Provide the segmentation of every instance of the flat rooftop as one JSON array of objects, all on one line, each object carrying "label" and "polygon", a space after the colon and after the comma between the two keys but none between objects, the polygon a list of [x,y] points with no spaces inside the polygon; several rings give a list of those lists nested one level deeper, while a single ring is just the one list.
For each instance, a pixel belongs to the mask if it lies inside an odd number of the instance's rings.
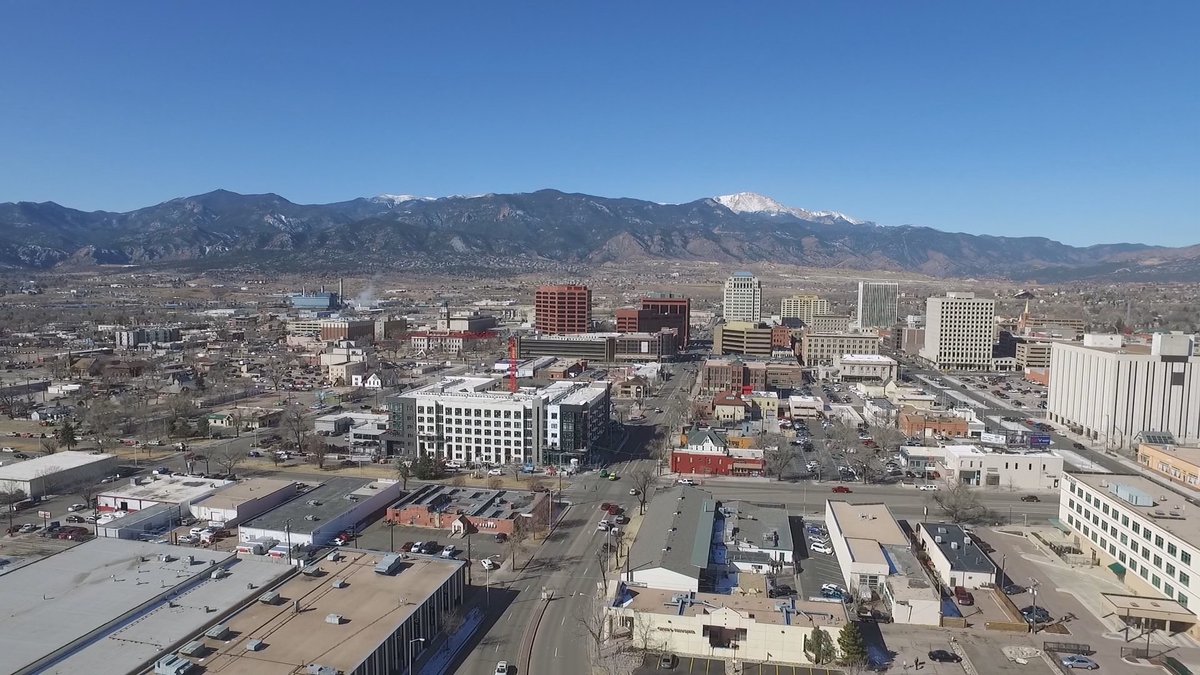
[{"label": "flat rooftop", "polygon": [[[1182,493],[1140,475],[1122,474],[1085,474],[1067,473],[1067,478],[1089,486],[1107,500],[1120,506],[1123,511],[1131,513],[1186,542],[1200,542],[1200,522],[1195,515],[1196,507],[1188,502],[1196,494],[1188,489],[1186,499]],[[1135,490],[1148,498],[1149,505],[1137,506],[1110,491],[1116,485]]]},{"label": "flat rooftop", "polygon": [[[772,599],[760,594],[738,595],[707,593],[688,593],[652,588],[622,586],[613,604],[639,612],[688,616],[698,616],[707,615],[723,608],[732,610],[759,624],[808,627],[813,625],[838,629],[846,623],[847,617],[844,603],[810,601],[794,597],[790,598]],[[688,598],[681,607],[673,599],[681,596]],[[786,613],[779,608],[786,605],[791,611]]]},{"label": "flat rooftop", "polygon": [[75,451],[64,451],[19,462],[8,463],[0,468],[0,481],[10,480],[15,481],[28,481],[55,471],[75,468],[99,462],[112,462],[117,459],[115,455],[108,454],[94,455],[89,452]]},{"label": "flat rooftop", "polygon": [[996,572],[996,566],[958,524],[942,523],[928,524],[922,523],[917,526],[926,530],[932,543],[950,563],[951,570],[976,573]]},{"label": "flat rooftop", "polygon": [[1044,450],[1023,450],[1009,451],[1002,448],[988,448],[970,444],[964,445],[946,445],[941,447],[945,454],[963,457],[972,456],[1003,455],[1014,455],[1022,457],[1059,457],[1055,452]]},{"label": "flat rooftop", "polygon": [[890,357],[876,354],[847,354],[840,357],[843,363],[848,362],[858,362],[869,363],[877,365],[891,365],[896,364],[896,361]]},{"label": "flat rooftop", "polygon": [[828,510],[836,520],[843,537],[850,539],[869,539],[877,541],[881,545],[894,545],[907,546],[909,542],[885,504],[881,503],[853,504],[839,500],[828,500]]},{"label": "flat rooftop", "polygon": [[206,496],[225,486],[230,485],[232,481],[183,477],[153,477],[149,480],[141,477],[132,480],[142,481],[135,485],[131,482],[125,483],[115,483],[98,494],[99,498],[132,499],[170,503],[190,502]]},{"label": "flat rooftop", "polygon": [[493,490],[484,488],[456,487],[438,484],[426,484],[419,487],[391,506],[390,509],[420,508],[435,512],[501,520],[514,518],[530,509],[536,501],[538,493],[514,490]]},{"label": "flat rooftop", "polygon": [[[280,603],[273,605],[253,603],[225,621],[234,637],[227,642],[199,637],[214,652],[204,659],[204,672],[228,675],[291,675],[302,672],[310,664],[317,664],[350,674],[419,609],[432,592],[442,587],[466,562],[434,558],[410,559],[393,575],[375,574],[375,565],[386,554],[342,551],[342,558],[336,562],[323,560],[318,564],[325,574],[314,577],[298,575],[279,587]],[[345,617],[340,625],[325,623],[329,613]],[[247,651],[246,643],[256,639],[264,644],[256,651]],[[332,587],[335,579],[345,580],[348,584],[340,589]],[[294,612],[293,602],[299,602],[301,612]]]},{"label": "flat rooftop", "polygon": [[[1190,464],[1194,467],[1200,467],[1200,447],[1173,445],[1166,445],[1155,443],[1142,443],[1139,447],[1145,446],[1154,451],[1164,455],[1172,457],[1182,463]],[[1151,469],[1157,469],[1152,466]]]},{"label": "flat rooftop", "polygon": [[743,501],[729,501],[720,503],[724,517],[726,541],[747,542],[752,546],[763,549],[794,551],[794,546],[787,508],[781,504],[762,504]]},{"label": "flat rooftop", "polygon": [[252,478],[227,487],[217,493],[203,499],[195,504],[211,508],[224,509],[235,509],[242,504],[266,497],[286,489],[295,489],[296,481],[267,478]]},{"label": "flat rooftop", "polygon": [[[378,493],[381,485],[389,486],[393,483],[345,477],[333,477],[311,489],[301,492],[299,496],[259,516],[241,524],[241,527],[274,531],[284,531],[287,526],[287,521],[291,520],[291,532],[307,534],[326,522],[356,505],[356,501],[349,498],[353,495],[364,499]],[[310,515],[316,516],[317,520],[311,521],[304,518]]]},{"label": "flat rooftop", "polygon": [[[37,662],[36,672],[70,674],[80,673],[121,675],[139,670],[139,666],[211,622],[222,611],[231,610],[289,571],[288,566],[257,559],[239,560],[231,553],[100,537],[0,576],[0,595],[3,599],[3,611],[0,615],[0,672],[17,673]],[[208,576],[215,564],[227,568],[231,574],[215,581]],[[165,553],[173,559],[163,562],[158,556]],[[193,564],[187,564],[187,555],[195,556]],[[116,620],[114,627],[101,628]],[[167,606],[169,596],[175,606]]]}]

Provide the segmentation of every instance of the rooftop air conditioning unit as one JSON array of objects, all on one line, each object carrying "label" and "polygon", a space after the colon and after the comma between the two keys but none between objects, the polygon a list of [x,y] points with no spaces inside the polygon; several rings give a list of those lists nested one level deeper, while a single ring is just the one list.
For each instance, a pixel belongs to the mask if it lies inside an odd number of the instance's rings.
[{"label": "rooftop air conditioning unit", "polygon": [[325,623],[336,625],[340,625],[343,620],[343,616],[335,613],[330,613],[325,618]]},{"label": "rooftop air conditioning unit", "polygon": [[344,588],[348,585],[345,579],[339,578],[333,580],[332,585],[333,588],[338,589]]}]

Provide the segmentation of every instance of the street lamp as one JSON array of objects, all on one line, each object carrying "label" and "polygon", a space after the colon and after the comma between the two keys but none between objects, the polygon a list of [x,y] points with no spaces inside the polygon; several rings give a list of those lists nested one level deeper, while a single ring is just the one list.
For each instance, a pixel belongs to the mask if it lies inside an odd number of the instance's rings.
[{"label": "street lamp", "polygon": [[287,552],[289,566],[293,564],[291,541],[290,532],[292,520],[291,517],[285,521],[286,542],[288,553]]},{"label": "street lamp", "polygon": [[418,637],[408,641],[408,645],[406,650],[407,654],[407,664],[406,673],[411,673],[412,661],[412,655],[411,648],[413,643],[419,642],[424,643],[427,639],[423,637]]}]

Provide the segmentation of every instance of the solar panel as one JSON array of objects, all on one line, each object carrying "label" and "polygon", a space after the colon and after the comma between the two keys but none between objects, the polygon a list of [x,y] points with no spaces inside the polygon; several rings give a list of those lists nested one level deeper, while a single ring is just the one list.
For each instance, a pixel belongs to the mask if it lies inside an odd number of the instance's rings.
[{"label": "solar panel", "polygon": [[1159,431],[1144,431],[1139,434],[1142,441],[1149,444],[1158,445],[1176,445],[1176,440],[1172,433]]}]

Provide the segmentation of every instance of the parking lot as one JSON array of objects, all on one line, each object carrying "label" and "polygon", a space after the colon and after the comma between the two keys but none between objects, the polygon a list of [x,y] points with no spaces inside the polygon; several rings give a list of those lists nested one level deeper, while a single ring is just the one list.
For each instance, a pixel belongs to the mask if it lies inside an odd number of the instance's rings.
[{"label": "parking lot", "polygon": [[793,527],[793,541],[802,542],[797,548],[797,571],[794,585],[801,598],[821,598],[821,589],[824,584],[832,584],[845,588],[845,583],[835,554],[826,554],[814,552],[810,548],[810,539],[801,520],[796,517],[797,526]]},{"label": "parking lot", "polygon": [[[394,550],[399,551],[405,543],[435,541],[441,546],[452,545],[460,551],[455,556],[464,560],[467,556],[468,540],[461,537],[451,538],[449,529],[443,530],[405,526],[394,526],[386,524],[381,518],[360,529],[358,538],[349,545],[358,548],[385,551]],[[505,544],[497,542],[491,533],[473,534],[470,538],[471,560],[478,560],[489,557],[503,558],[505,554]]]},{"label": "parking lot", "polygon": [[658,675],[664,673],[670,673],[674,675],[724,675],[726,671],[725,662],[721,660],[687,656],[677,656],[672,667],[668,668],[661,668],[660,657],[655,655],[646,655],[641,666],[633,671],[634,675]]}]

